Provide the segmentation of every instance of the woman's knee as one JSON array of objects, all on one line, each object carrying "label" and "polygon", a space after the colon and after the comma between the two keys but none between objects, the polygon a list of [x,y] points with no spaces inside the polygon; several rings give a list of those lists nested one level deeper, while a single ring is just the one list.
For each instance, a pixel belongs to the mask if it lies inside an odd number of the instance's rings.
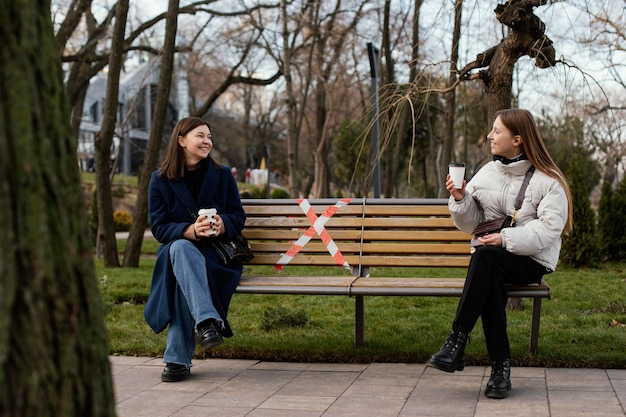
[{"label": "woman's knee", "polygon": [[492,246],[482,246],[478,247],[472,256],[472,260],[479,261],[499,261],[503,259],[508,255],[506,249],[500,247]]},{"label": "woman's knee", "polygon": [[170,244],[169,253],[171,259],[173,260],[177,258],[193,256],[194,252],[199,252],[197,248],[189,241],[185,239],[180,239],[175,241]]}]

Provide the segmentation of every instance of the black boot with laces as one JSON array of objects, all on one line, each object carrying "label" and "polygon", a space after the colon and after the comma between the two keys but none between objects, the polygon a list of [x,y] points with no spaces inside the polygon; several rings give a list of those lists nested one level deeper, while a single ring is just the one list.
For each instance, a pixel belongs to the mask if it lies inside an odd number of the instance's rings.
[{"label": "black boot with laces", "polygon": [[492,362],[492,369],[490,378],[487,384],[487,387],[485,391],[485,396],[489,398],[499,399],[503,399],[507,397],[508,393],[511,389],[510,374],[511,370],[510,359],[504,359]]},{"label": "black boot with laces", "polygon": [[463,371],[465,364],[464,351],[469,335],[455,328],[454,327],[448,338],[442,347],[440,351],[431,356],[431,358],[427,361],[427,365],[446,372]]}]

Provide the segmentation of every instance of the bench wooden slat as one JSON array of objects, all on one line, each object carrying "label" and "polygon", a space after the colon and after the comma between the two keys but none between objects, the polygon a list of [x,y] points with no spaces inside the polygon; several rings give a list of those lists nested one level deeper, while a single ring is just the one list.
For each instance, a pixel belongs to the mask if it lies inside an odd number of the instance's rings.
[{"label": "bench wooden slat", "polygon": [[[267,228],[298,228],[306,230],[312,225],[306,217],[302,216],[300,217],[275,217],[271,218],[267,217],[247,217],[245,227],[248,228],[256,228],[260,227]],[[362,227],[362,219],[355,217],[338,217],[332,216],[325,225],[326,228],[349,228],[351,227],[361,229]]]},{"label": "bench wooden slat", "polygon": [[469,263],[469,256],[392,256],[362,255],[362,265],[370,267],[454,267],[467,267]]},{"label": "bench wooden slat", "polygon": [[300,294],[323,295],[349,295],[351,283],[354,281],[355,277],[302,276],[280,277],[250,276],[242,276],[238,287],[237,292],[241,293],[264,294]]},{"label": "bench wooden slat", "polygon": [[437,243],[410,244],[402,243],[383,243],[376,242],[372,243],[363,243],[363,252],[369,254],[383,254],[387,255],[402,254],[426,254],[449,255],[459,255],[467,257],[469,253],[469,249],[467,244],[453,244],[445,243],[441,244]]},{"label": "bench wooden slat", "polygon": [[[300,253],[290,261],[289,265],[296,266],[310,265],[319,266],[333,266],[337,267],[338,271],[345,269],[336,264],[335,260],[330,255],[325,254]],[[274,254],[265,254],[261,253],[259,254],[255,254],[255,258],[248,263],[250,265],[267,265],[274,266],[281,257]],[[359,260],[359,255],[346,255],[345,258],[348,263],[352,266],[358,266]]]},{"label": "bench wooden slat", "polygon": [[[304,230],[278,229],[264,229],[246,228],[243,232],[246,237],[251,241],[255,240],[268,241],[272,241],[276,240],[281,241],[296,241],[304,232]],[[343,240],[356,242],[360,242],[361,236],[360,230],[333,230],[331,235],[334,240]],[[313,236],[311,241],[320,240],[319,236]]]},{"label": "bench wooden slat", "polygon": [[239,286],[248,286],[252,285],[261,286],[279,286],[283,285],[306,286],[320,286],[320,285],[336,287],[349,287],[356,277],[348,276],[344,277],[330,276],[279,276],[242,276],[240,282]]},{"label": "bench wooden slat", "polygon": [[[383,295],[388,288],[393,295],[398,295],[404,293],[407,295],[440,295],[461,296],[465,282],[465,278],[409,278],[387,277],[360,277],[352,285],[352,294]],[[516,296],[520,292],[530,293],[534,297],[550,298],[550,287],[543,281],[538,285],[521,286],[507,285],[506,288],[510,296]]]},{"label": "bench wooden slat", "polygon": [[438,228],[456,230],[456,228],[451,218],[425,217],[398,218],[390,217],[377,217],[375,218],[369,217],[364,218],[364,226],[366,229],[377,228],[400,229],[440,229]]},{"label": "bench wooden slat", "polygon": [[365,229],[363,235],[364,241],[385,241],[389,240],[394,241],[419,241],[428,242],[432,241],[451,242],[461,242],[469,246],[471,236],[461,231],[456,230],[439,230],[435,233],[431,230],[426,231],[420,230],[413,230],[409,231],[401,230],[394,230],[390,237],[389,231],[385,230],[373,230]]},{"label": "bench wooden slat", "polygon": [[[253,253],[275,253],[279,256],[291,248],[292,243],[288,242],[273,242],[269,243],[251,242],[251,246]],[[300,253],[316,253],[328,255],[328,250],[324,244],[318,241],[314,242],[310,242],[302,249]],[[353,253],[358,254],[360,249],[360,243],[350,242],[343,242],[335,241],[339,248],[344,254]]]},{"label": "bench wooden slat", "polygon": [[[305,217],[304,213],[297,203],[294,202],[293,205],[278,206],[274,205],[246,205],[246,200],[243,200],[244,207],[247,217],[260,217],[267,215],[274,217],[284,216],[287,217]],[[333,216],[362,216],[362,206],[357,204],[358,205],[349,205],[342,207]],[[313,210],[318,216],[324,212],[328,207],[328,205],[312,205]]]},{"label": "bench wooden slat", "polygon": [[404,217],[409,216],[437,216],[449,218],[450,214],[447,205],[401,205],[403,204],[395,205],[374,205],[366,202],[365,209],[365,216],[368,217],[375,216],[379,217],[396,216],[400,216]]}]

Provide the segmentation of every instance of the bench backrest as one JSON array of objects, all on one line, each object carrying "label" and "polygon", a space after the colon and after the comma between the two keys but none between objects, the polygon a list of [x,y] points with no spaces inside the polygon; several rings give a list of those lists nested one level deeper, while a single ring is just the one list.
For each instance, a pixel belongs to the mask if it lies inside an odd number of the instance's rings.
[{"label": "bench backrest", "polygon": [[[310,204],[309,219],[296,199],[242,199],[247,218],[243,234],[249,239],[255,258],[249,263],[255,265],[275,265],[285,253],[298,253],[289,260],[289,265],[338,265],[338,251],[355,271],[361,271],[373,266],[420,267],[467,267],[469,260],[469,235],[455,228],[447,206],[447,199],[397,199],[355,198],[343,201],[326,223],[321,226],[322,214],[328,210],[334,211],[339,199],[307,199],[304,204]],[[307,234],[311,239],[300,247],[298,240],[307,239]],[[310,226],[318,219],[317,231]]]}]

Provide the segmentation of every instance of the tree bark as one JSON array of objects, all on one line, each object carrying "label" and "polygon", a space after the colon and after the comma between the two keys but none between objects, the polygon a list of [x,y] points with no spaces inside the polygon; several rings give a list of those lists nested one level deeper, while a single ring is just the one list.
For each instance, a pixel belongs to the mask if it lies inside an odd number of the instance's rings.
[{"label": "tree bark", "polygon": [[108,267],[116,267],[120,266],[114,227],[110,171],[111,151],[117,118],[119,90],[119,81],[123,63],[124,36],[129,5],[129,0],[121,0],[116,4],[115,22],[109,59],[107,84],[103,118],[100,131],[95,140],[95,157],[98,218],[97,244],[102,251],[104,265]]},{"label": "tree bark", "polygon": [[76,155],[76,140],[71,134],[69,110],[63,87],[60,61],[51,23],[49,2],[32,0],[0,0],[0,160],[0,188],[3,194],[0,204],[3,220],[0,224],[0,236],[4,249],[0,254],[0,416],[115,416],[115,404],[108,354],[108,343],[93,261],[93,250],[89,236]]},{"label": "tree bark", "polygon": [[174,58],[177,27],[179,0],[169,0],[168,13],[166,20],[166,27],[165,42],[160,69],[158,88],[155,107],[145,159],[141,172],[136,203],[133,214],[133,221],[130,229],[124,256],[124,267],[138,267],[141,253],[141,248],[148,215],[148,189],[152,171],[157,167],[164,129],[164,123],[168,106],[174,67]]},{"label": "tree bark", "polygon": [[540,68],[546,68],[556,65],[555,52],[552,41],[545,34],[545,25],[533,12],[535,7],[546,4],[548,0],[514,0],[503,4],[498,4],[495,10],[496,18],[503,24],[509,28],[509,33],[499,44],[478,55],[474,61],[466,65],[459,73],[460,79],[472,79],[477,77],[470,74],[471,70],[478,68],[489,67],[485,70],[480,70],[477,76],[483,83],[488,100],[489,123],[493,123],[495,111],[502,109],[510,108],[512,101],[512,85],[514,65],[521,56],[527,55],[535,59],[536,66]]}]

